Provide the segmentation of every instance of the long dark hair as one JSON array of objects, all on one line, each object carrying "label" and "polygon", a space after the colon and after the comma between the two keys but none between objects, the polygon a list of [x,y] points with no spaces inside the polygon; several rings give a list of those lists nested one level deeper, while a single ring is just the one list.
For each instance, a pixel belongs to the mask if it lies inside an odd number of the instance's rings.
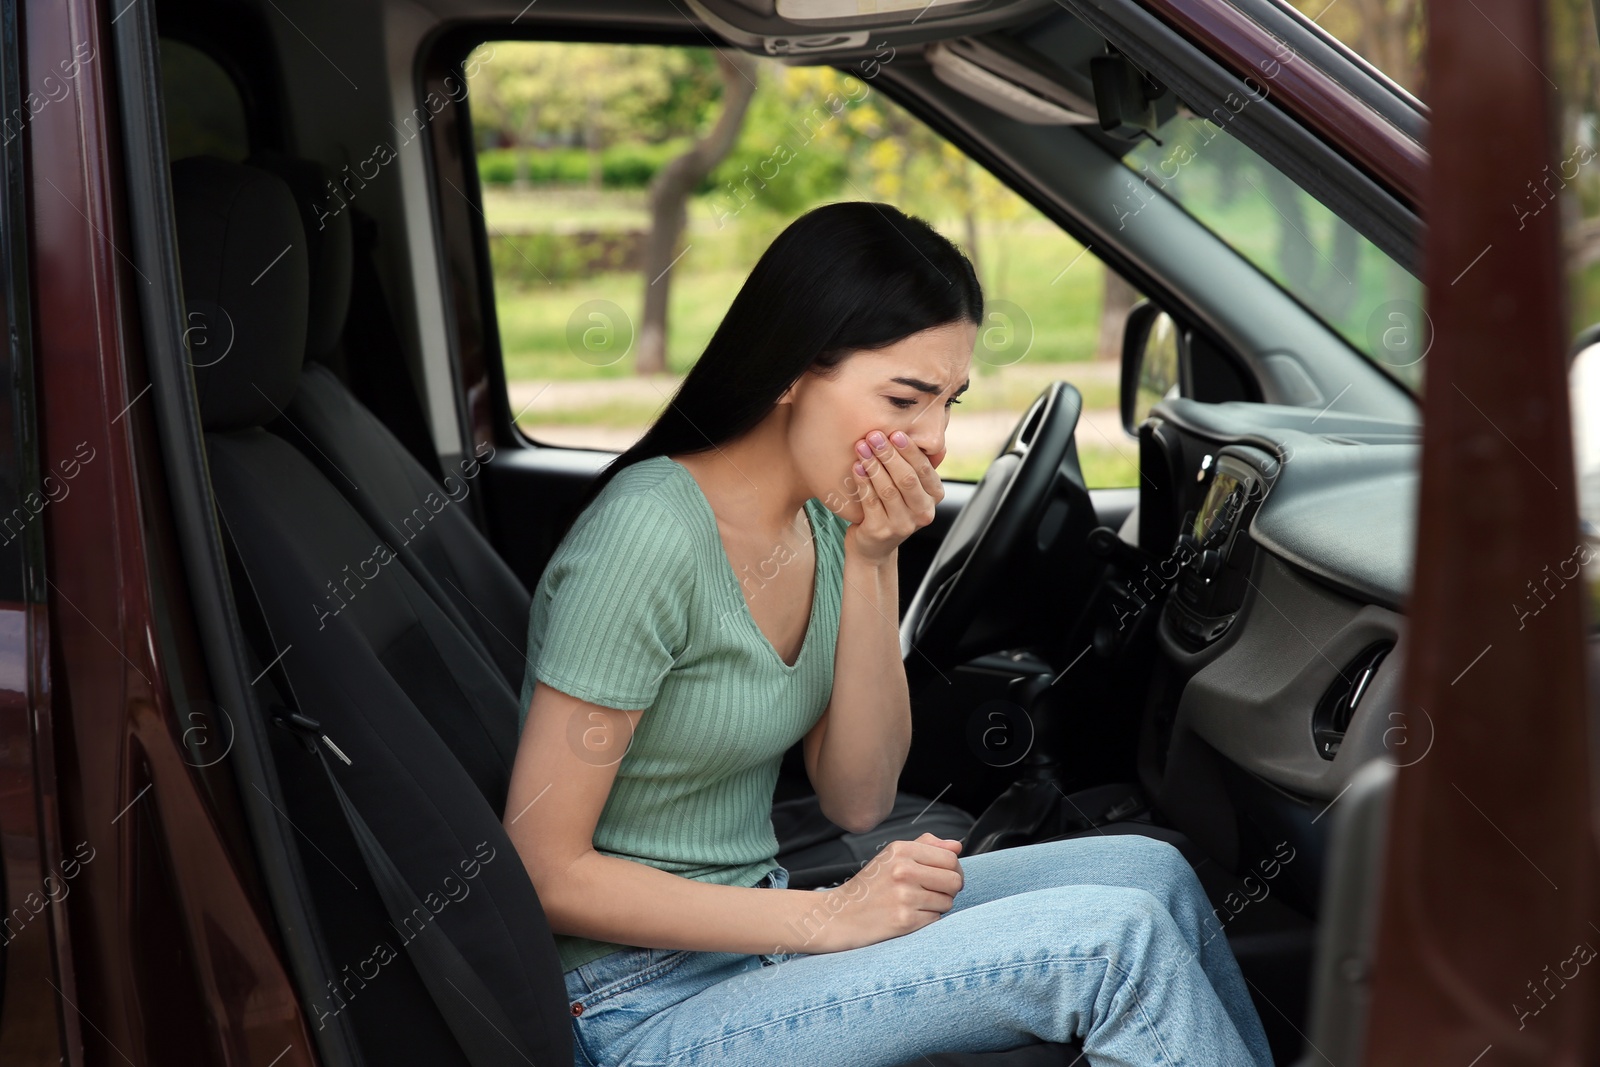
[{"label": "long dark hair", "polygon": [[753,428],[772,411],[783,392],[810,368],[829,375],[852,351],[885,347],[922,330],[965,320],[981,325],[984,299],[974,269],[961,250],[923,220],[886,203],[850,201],[822,205],[801,215],[782,231],[758,260],[706,348],[648,432],[597,475],[565,521],[558,545],[572,524],[617,473],[633,463],[659,455],[707,452]]}]

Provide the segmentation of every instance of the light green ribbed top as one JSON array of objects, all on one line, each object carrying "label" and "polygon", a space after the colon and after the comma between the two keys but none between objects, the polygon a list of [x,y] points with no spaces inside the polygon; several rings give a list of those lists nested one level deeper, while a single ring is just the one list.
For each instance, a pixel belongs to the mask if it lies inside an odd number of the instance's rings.
[{"label": "light green ribbed top", "polygon": [[[654,456],[621,469],[577,519],[546,567],[532,598],[520,715],[525,718],[536,680],[594,704],[624,710],[644,709],[593,835],[596,851],[716,884],[751,886],[776,863],[777,844],[770,816],[782,755],[817,722],[831,697],[841,604],[845,522],[813,496],[805,505],[816,547],[815,591],[804,644],[793,666],[786,665],[756,624],[739,583],[754,597],[771,594],[763,587],[792,556],[782,547],[756,571],[737,576],[721,542],[712,506],[687,468],[666,456]],[[631,945],[556,934],[563,972]]]}]

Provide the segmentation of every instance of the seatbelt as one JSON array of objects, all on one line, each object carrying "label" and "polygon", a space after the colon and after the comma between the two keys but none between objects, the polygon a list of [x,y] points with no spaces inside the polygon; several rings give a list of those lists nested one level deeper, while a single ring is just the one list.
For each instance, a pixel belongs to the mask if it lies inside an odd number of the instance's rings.
[{"label": "seatbelt", "polygon": [[[434,1001],[472,1067],[515,1067],[520,1063],[536,1067],[499,1000],[431,917],[416,936],[404,941],[405,948]],[[279,655],[267,667],[280,694],[290,702],[291,708],[274,702],[269,709],[278,723],[298,733],[325,772],[369,872],[398,933],[407,919],[431,914],[401,874],[339,782],[322,749],[324,744],[348,765],[351,761],[321,730],[319,722],[304,714]],[[240,619],[252,648],[270,652],[277,648],[253,580],[244,566],[232,534],[219,508],[217,513],[235,589],[248,589],[248,608],[240,602]]]}]

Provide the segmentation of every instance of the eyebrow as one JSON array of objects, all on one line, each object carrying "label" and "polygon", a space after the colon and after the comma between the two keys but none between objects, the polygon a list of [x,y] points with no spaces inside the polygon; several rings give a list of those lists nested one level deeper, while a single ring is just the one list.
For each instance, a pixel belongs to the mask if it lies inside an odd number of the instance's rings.
[{"label": "eyebrow", "polygon": [[[909,386],[922,392],[929,394],[937,395],[942,389],[939,385],[910,377],[899,376],[889,379],[893,382]],[[970,385],[970,378],[951,395],[957,396],[966,391]]]}]

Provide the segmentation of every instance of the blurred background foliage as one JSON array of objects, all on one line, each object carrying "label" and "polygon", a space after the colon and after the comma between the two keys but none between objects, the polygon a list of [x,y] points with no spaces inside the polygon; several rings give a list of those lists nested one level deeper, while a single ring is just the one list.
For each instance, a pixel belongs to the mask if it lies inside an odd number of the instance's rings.
[{"label": "blurred background foliage", "polygon": [[621,449],[642,433],[703,349],[757,258],[789,222],[814,206],[837,200],[880,200],[924,218],[962,247],[978,271],[987,302],[1006,301],[1019,310],[985,321],[985,344],[973,360],[973,386],[952,413],[943,477],[979,478],[1028,404],[1052,379],[1065,378],[1079,387],[1091,409],[1079,434],[1080,459],[1093,485],[1136,484],[1136,450],[1116,415],[1116,376],[1122,318],[1137,295],[1113,276],[1108,303],[1106,271],[1081,245],[860,76],[831,68],[754,62],[754,92],[732,147],[692,189],[665,318],[667,379],[635,373],[636,346],[612,361],[573,357],[568,324],[575,310],[608,301],[627,322],[606,324],[606,337],[636,337],[647,280],[639,269],[653,219],[652,181],[710,130],[720,114],[728,76],[710,49],[502,41],[485,44],[469,60],[471,105],[494,274],[500,331],[513,409],[527,434],[545,443]]}]

